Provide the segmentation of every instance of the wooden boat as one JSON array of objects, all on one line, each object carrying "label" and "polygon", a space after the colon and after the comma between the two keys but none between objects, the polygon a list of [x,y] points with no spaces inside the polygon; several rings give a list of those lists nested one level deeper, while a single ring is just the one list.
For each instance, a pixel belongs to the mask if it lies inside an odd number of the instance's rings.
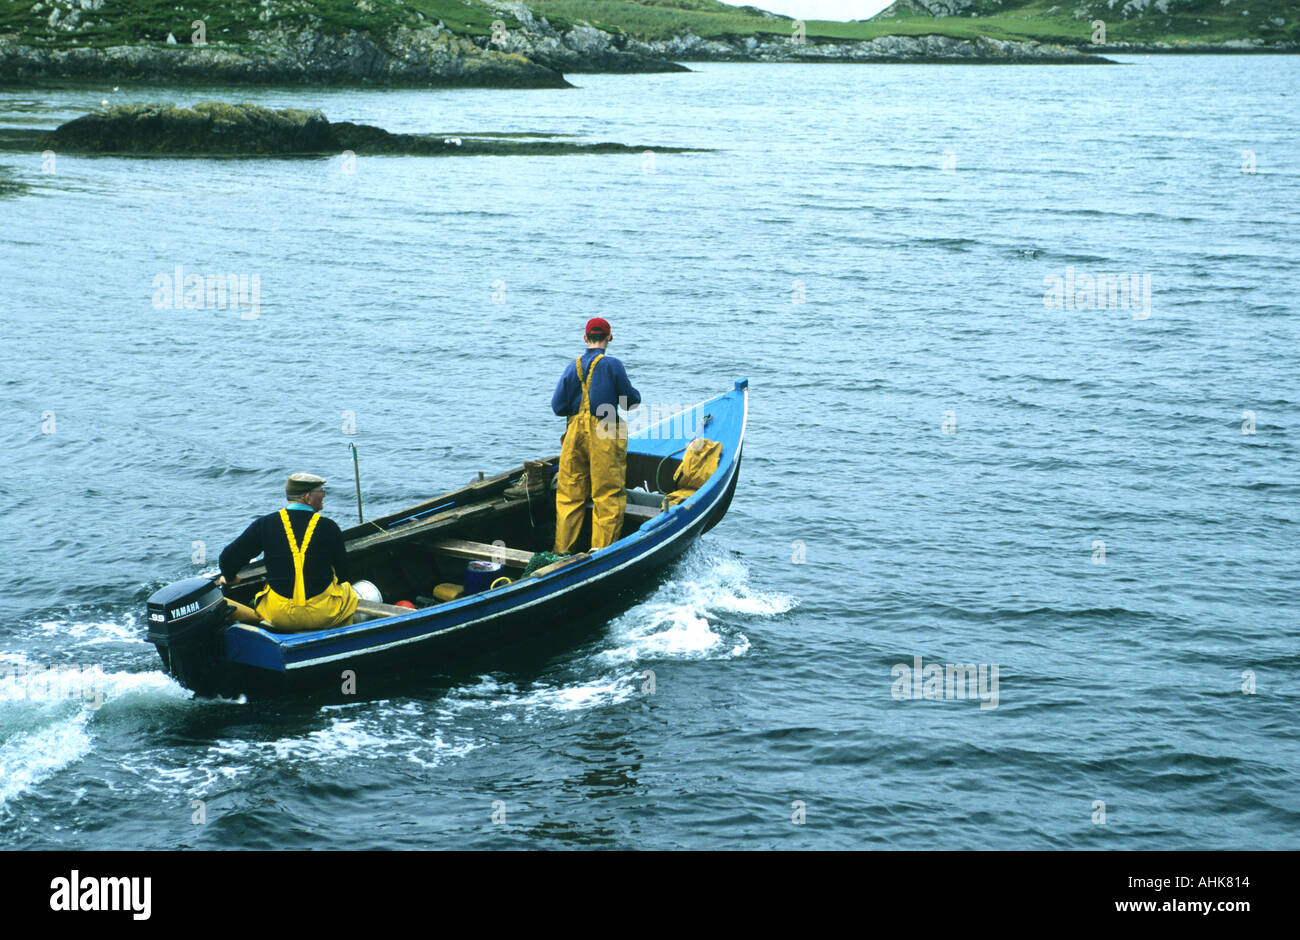
[{"label": "wooden boat", "polygon": [[[628,452],[629,497],[621,537],[605,549],[576,555],[520,578],[533,553],[551,549],[555,517],[554,496],[549,484],[541,496],[508,498],[505,491],[525,474],[524,465],[343,531],[353,577],[374,582],[387,600],[423,598],[416,609],[363,601],[359,610],[371,619],[330,629],[290,634],[232,621],[225,597],[247,604],[266,581],[261,565],[241,570],[239,584],[222,588],[206,577],[190,578],[158,590],[148,600],[149,641],[156,645],[167,673],[201,696],[268,696],[313,687],[343,687],[348,680],[424,674],[465,654],[486,652],[623,609],[655,584],[655,575],[724,517],[737,486],[748,408],[748,381],[739,379],[732,390],[630,433]],[[686,446],[695,436],[722,443],[717,471],[684,502],[661,509]],[[512,582],[445,602],[433,601],[434,584],[459,581],[468,559],[503,561]],[[545,460],[548,485],[558,466],[558,456]],[[578,543],[589,544],[590,513]]]}]

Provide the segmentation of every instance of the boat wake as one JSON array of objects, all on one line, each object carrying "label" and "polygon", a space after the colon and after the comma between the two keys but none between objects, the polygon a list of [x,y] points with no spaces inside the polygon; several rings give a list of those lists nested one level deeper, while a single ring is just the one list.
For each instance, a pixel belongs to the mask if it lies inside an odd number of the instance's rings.
[{"label": "boat wake", "polygon": [[749,625],[793,609],[794,598],[751,588],[745,564],[726,550],[709,543],[692,549],[651,596],[613,621],[591,647],[558,657],[547,672],[532,681],[497,672],[427,695],[324,705],[308,715],[281,715],[263,738],[242,733],[201,740],[208,732],[190,728],[199,739],[156,745],[155,732],[176,731],[206,710],[226,727],[246,702],[197,699],[161,671],[131,672],[116,667],[139,664],[140,650],[109,645],[142,643],[136,621],[49,620],[36,625],[62,660],[96,659],[94,666],[35,664],[22,653],[0,653],[0,816],[11,812],[17,797],[29,792],[51,793],[52,779],[84,760],[95,759],[109,788],[202,798],[293,767],[332,768],[368,764],[420,774],[510,740],[512,727],[573,720],[647,696],[648,675],[672,663],[733,659],[750,653]]},{"label": "boat wake", "polygon": [[654,596],[614,621],[612,635],[618,645],[599,654],[608,662],[623,663],[664,659],[727,658],[742,656],[750,650],[750,639],[740,630],[742,618],[767,618],[786,613],[795,606],[795,600],[786,594],[758,592],[748,586],[748,569],[732,555],[711,545],[695,547],[683,562],[680,574],[660,587]]},{"label": "boat wake", "polygon": [[[234,778],[256,767],[281,768],[287,765],[350,766],[369,762],[391,764],[395,759],[425,770],[438,767],[448,759],[463,757],[483,744],[446,726],[442,715],[430,712],[418,702],[384,700],[324,707],[325,726],[309,731],[287,733],[272,740],[223,739],[210,747],[199,767],[220,767],[220,777]],[[210,773],[197,789],[204,789],[217,778]]]},{"label": "boat wake", "polygon": [[86,755],[91,749],[91,738],[86,728],[87,716],[85,712],[76,712],[66,719],[43,724],[31,723],[30,727],[20,730],[8,708],[0,708],[0,815],[4,814],[10,802]]},{"label": "boat wake", "polygon": [[181,716],[191,708],[191,694],[159,671],[147,672],[106,671],[99,665],[52,664],[31,662],[24,653],[0,653],[0,814],[16,798],[86,757],[92,751],[99,729],[156,725],[168,712]]},{"label": "boat wake", "polygon": [[126,613],[120,622],[100,620],[54,620],[42,621],[37,624],[43,646],[51,641],[58,641],[76,648],[115,643],[145,645],[144,631],[133,613]]},{"label": "boat wake", "polygon": [[477,684],[453,691],[441,702],[450,720],[476,712],[489,712],[494,720],[504,722],[544,720],[548,715],[583,712],[624,702],[638,694],[639,683],[634,676],[603,676],[584,681],[556,683],[540,680],[523,686],[510,682],[503,682],[490,676],[483,676]]},{"label": "boat wake", "polygon": [[794,608],[796,600],[785,594],[761,592],[748,586],[748,570],[732,553],[711,544],[695,546],[677,567],[675,575],[660,586],[653,595],[613,621],[598,648],[570,667],[580,675],[553,681],[542,679],[522,686],[483,675],[477,684],[453,691],[443,701],[454,714],[470,710],[489,710],[501,721],[543,721],[548,715],[571,714],[620,704],[647,694],[649,671],[666,662],[736,658],[748,653],[752,645],[743,628],[748,620],[775,617]]}]

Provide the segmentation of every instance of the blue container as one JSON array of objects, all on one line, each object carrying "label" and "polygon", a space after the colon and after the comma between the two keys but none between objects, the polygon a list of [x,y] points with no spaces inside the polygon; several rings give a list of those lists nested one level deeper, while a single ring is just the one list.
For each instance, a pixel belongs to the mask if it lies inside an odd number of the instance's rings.
[{"label": "blue container", "polygon": [[502,575],[503,565],[492,562],[475,560],[469,562],[466,566],[464,577],[465,594],[469,595],[479,593],[488,589],[493,581]]}]

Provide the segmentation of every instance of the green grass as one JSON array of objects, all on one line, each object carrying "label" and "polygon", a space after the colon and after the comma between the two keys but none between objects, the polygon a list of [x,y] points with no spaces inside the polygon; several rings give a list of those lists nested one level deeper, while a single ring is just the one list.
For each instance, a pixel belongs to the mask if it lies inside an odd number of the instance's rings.
[{"label": "green grass", "polygon": [[[512,16],[500,16],[481,0],[272,0],[266,9],[256,0],[107,0],[99,11],[81,11],[82,25],[74,32],[48,27],[49,1],[39,14],[32,11],[34,0],[0,0],[0,34],[35,43],[100,46],[144,42],[161,43],[172,32],[180,43],[189,43],[194,19],[205,20],[209,44],[248,45],[250,32],[270,26],[311,27],[332,33],[356,30],[381,36],[399,25],[415,28],[440,20],[456,33],[480,36],[490,34],[492,21],[502,18],[510,29],[519,26]],[[1300,42],[1300,0],[1232,0],[1226,7],[1218,0],[1171,0],[1168,16],[1151,7],[1127,19],[1107,6],[1108,0],[1007,0],[977,0],[976,15],[934,17],[913,11],[862,22],[807,21],[806,34],[809,41],[864,40],[886,35],[941,35],[967,39],[981,36],[1087,46],[1093,19],[1106,20],[1108,42],[1216,42],[1244,38]],[[605,30],[646,39],[664,39],[690,32],[705,38],[759,37],[782,38],[792,35],[792,21],[712,0],[533,0],[528,6],[559,28],[585,21]],[[1070,14],[1082,7],[1090,11],[1078,20]],[[1286,20],[1280,28],[1268,21],[1275,16]]]},{"label": "green grass", "polygon": [[[960,22],[997,38],[1025,38],[1074,43],[1089,43],[1092,33],[1091,21],[1099,19],[1106,23],[1106,42],[1178,43],[1183,42],[1222,42],[1233,39],[1259,38],[1269,41],[1300,41],[1300,3],[1295,0],[1233,0],[1226,6],[1219,0],[1170,0],[1168,15],[1150,5],[1144,10],[1125,18],[1119,9],[1111,9],[1105,0],[1014,0],[1004,3],[993,0],[978,1],[971,11],[980,15],[937,18],[913,14],[877,18],[871,23],[889,28],[909,27],[924,20],[939,26],[946,34]],[[1286,22],[1280,27],[1269,21],[1278,16]],[[1077,19],[1072,15],[1077,8],[1088,11]]]},{"label": "green grass", "polygon": [[664,39],[689,32],[707,38],[735,35],[746,36],[761,32],[790,35],[789,21],[770,20],[731,8],[727,11],[712,9],[723,4],[712,4],[709,8],[685,9],[663,3],[650,4],[618,0],[533,0],[529,4],[534,13],[545,16],[552,24],[585,22],[611,32],[621,32],[643,39]]},{"label": "green grass", "polygon": [[[1000,39],[1030,40],[1071,45],[1090,44],[1093,18],[1107,22],[1107,42],[1217,42],[1243,38],[1300,41],[1300,3],[1295,0],[1238,0],[1225,7],[1217,0],[1174,0],[1169,16],[1149,7],[1142,15],[1124,19],[1104,2],[1030,0],[1025,3],[985,2],[986,15],[938,17],[915,13],[857,22],[806,21],[806,37],[811,40],[867,40],[887,35],[940,35],[966,39],[984,36]],[[664,39],[690,31],[704,38],[757,36],[790,37],[793,21],[765,18],[707,0],[534,0],[529,4],[537,13],[571,22],[586,21],[645,39]],[[1076,20],[1074,10],[1087,7],[1090,14]],[[1275,15],[1287,21],[1280,28],[1268,21]]]},{"label": "green grass", "polygon": [[[0,0],[0,34],[15,35],[26,41],[64,45],[75,39],[78,45],[101,46],[164,41],[170,32],[180,44],[191,42],[193,21],[204,20],[208,44],[244,45],[249,42],[249,32],[279,25],[291,28],[314,27],[333,34],[353,30],[381,35],[400,25],[415,28],[441,20],[456,33],[481,35],[490,33],[492,21],[501,18],[512,28],[518,25],[512,16],[499,17],[480,3],[461,0],[359,0],[324,0],[272,0],[269,9],[252,0],[106,0],[101,10],[82,11],[80,27],[71,32],[48,26],[50,0],[39,14],[31,11],[36,0]],[[263,10],[270,10],[268,20],[259,19]]]},{"label": "green grass", "polygon": [[[729,12],[686,9],[666,5],[667,0],[651,5],[624,0],[534,0],[530,5],[536,13],[572,22],[585,21],[602,28],[614,28],[642,39],[666,39],[689,31],[706,39],[755,36],[762,38],[786,38],[792,36],[793,21],[788,19],[770,19],[742,13],[734,8]],[[843,22],[812,20],[804,22],[808,40],[867,40],[888,35],[921,35],[934,34],[965,38],[987,35],[1007,39],[1048,38],[1052,41],[1077,43],[1088,39],[1089,32],[1085,23],[1040,23],[1008,17],[970,19],[957,17],[940,19],[924,16],[887,21]]]}]

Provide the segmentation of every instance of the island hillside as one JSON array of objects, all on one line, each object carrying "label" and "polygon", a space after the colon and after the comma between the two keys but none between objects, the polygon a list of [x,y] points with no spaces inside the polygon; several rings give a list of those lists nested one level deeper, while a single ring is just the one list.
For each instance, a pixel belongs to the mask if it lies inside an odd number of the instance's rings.
[{"label": "island hillside", "polygon": [[565,74],[608,71],[641,72],[681,70],[690,61],[1001,62],[1105,62],[1096,53],[1106,51],[1297,51],[1300,0],[1109,0],[1058,4],[1029,0],[901,0],[872,19],[852,22],[797,21],[749,6],[730,6],[714,0],[539,0],[494,3],[487,0],[0,0],[0,80],[71,79],[158,82],[235,83],[338,83],[441,86],[566,87]]}]

